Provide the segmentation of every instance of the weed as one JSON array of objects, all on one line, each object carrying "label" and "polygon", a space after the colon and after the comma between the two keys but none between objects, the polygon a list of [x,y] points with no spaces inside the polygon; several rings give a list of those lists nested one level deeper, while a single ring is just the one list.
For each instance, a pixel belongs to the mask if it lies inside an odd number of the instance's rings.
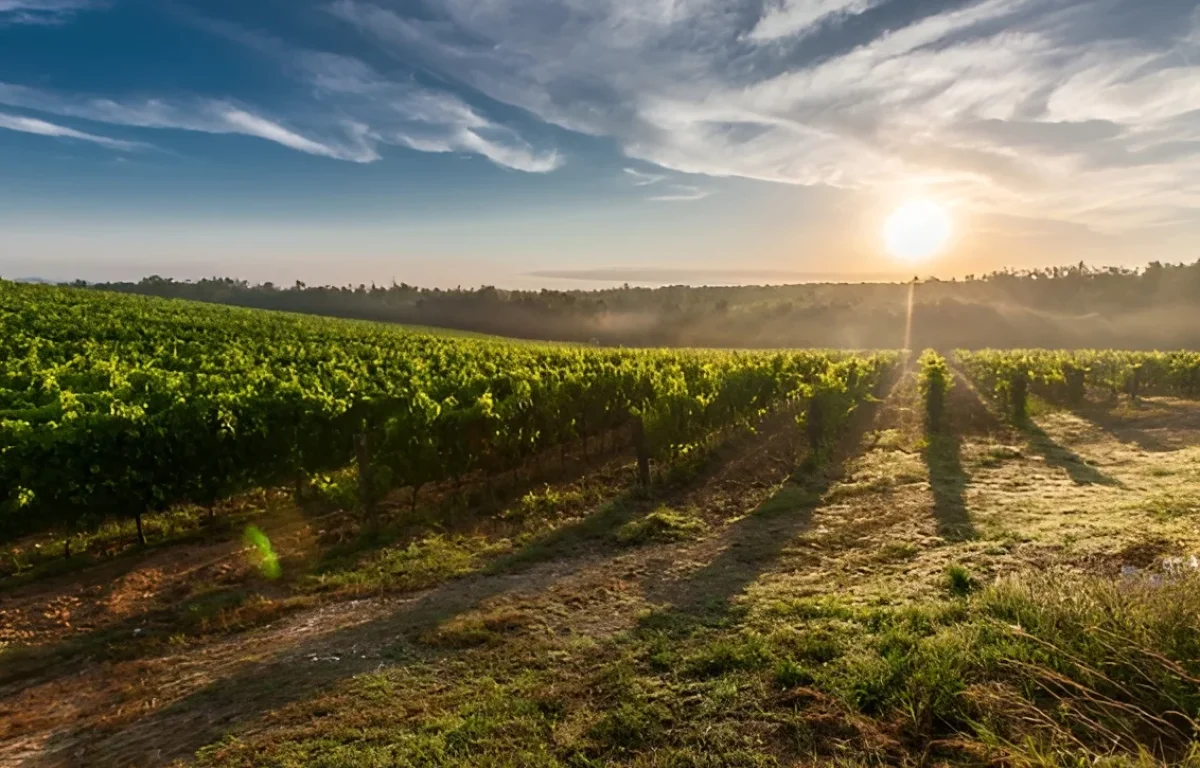
[{"label": "weed", "polygon": [[505,540],[490,541],[480,536],[454,536],[432,535],[401,548],[391,548],[375,551],[358,559],[351,557],[346,561],[327,563],[321,572],[305,577],[299,587],[304,591],[320,592],[329,591],[344,591],[359,593],[389,589],[417,589],[432,585],[448,578],[465,574],[477,568],[482,558],[493,553],[508,551],[512,545]]},{"label": "weed", "polygon": [[503,609],[481,614],[458,617],[421,636],[422,642],[433,646],[447,648],[467,648],[495,644],[501,642],[505,636],[529,628],[535,624],[536,620],[526,612],[515,609]]},{"label": "weed", "polygon": [[760,635],[752,633],[744,633],[733,637],[721,637],[707,644],[687,659],[687,670],[694,675],[705,677],[715,677],[735,671],[760,669],[766,666],[773,658],[770,648]]},{"label": "weed", "polygon": [[505,512],[502,516],[509,519],[533,520],[547,518],[567,507],[577,506],[585,501],[587,497],[584,491],[575,489],[562,490],[545,484],[542,489],[529,491],[523,495],[515,506]]},{"label": "weed", "polygon": [[945,585],[947,590],[956,597],[965,597],[975,591],[978,587],[978,582],[968,569],[960,564],[950,564],[945,570]]},{"label": "weed", "polygon": [[701,520],[685,515],[664,506],[655,510],[640,520],[634,520],[620,527],[614,534],[616,541],[625,545],[645,544],[654,541],[669,541],[689,538],[697,535],[705,530],[705,525]]},{"label": "weed", "polygon": [[632,750],[637,749],[657,739],[665,730],[671,718],[670,711],[663,705],[638,699],[633,701],[623,701],[610,711],[590,729],[589,736],[601,746],[614,750]]},{"label": "weed", "polygon": [[809,668],[791,659],[784,659],[776,664],[773,676],[775,682],[780,688],[787,689],[811,685],[815,680],[813,673]]}]

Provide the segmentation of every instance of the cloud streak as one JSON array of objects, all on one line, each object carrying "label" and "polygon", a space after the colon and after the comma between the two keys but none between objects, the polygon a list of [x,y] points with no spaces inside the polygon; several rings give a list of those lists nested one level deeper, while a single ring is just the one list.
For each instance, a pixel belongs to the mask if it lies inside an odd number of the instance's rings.
[{"label": "cloud streak", "polygon": [[297,67],[322,97],[371,126],[370,134],[375,141],[427,152],[458,152],[480,156],[502,167],[529,173],[548,173],[562,166],[564,158],[554,150],[536,150],[515,131],[491,120],[453,93],[422,87],[410,79],[400,81],[387,78],[360,60],[352,57],[324,53],[284,51],[284,55]]},{"label": "cloud streak", "polygon": [[180,102],[163,100],[123,101],[82,97],[0,82],[0,103],[8,106],[94,122],[148,129],[168,129],[217,134],[238,134],[267,140],[304,153],[342,160],[364,163],[379,159],[369,136],[358,126],[348,123],[341,125],[341,138],[318,140],[306,136],[230,102],[215,100]]},{"label": "cloud streak", "polygon": [[775,41],[786,38],[793,38],[814,33],[822,24],[865,11],[870,5],[869,0],[787,0],[781,4],[770,7],[745,37],[756,42]]},{"label": "cloud streak", "polygon": [[[529,173],[548,173],[562,166],[565,158],[553,149],[536,149],[514,129],[490,119],[454,93],[418,85],[412,77],[392,80],[355,57],[293,47],[280,40],[233,25],[184,14],[194,25],[231,40],[274,60],[288,73],[311,89],[315,101],[292,121],[268,116],[260,109],[225,98],[196,99],[162,98],[130,100],[60,92],[0,82],[0,105],[99,123],[146,129],[241,135],[265,140],[304,154],[357,163],[372,163],[382,159],[381,146],[398,146],[425,152],[460,153],[482,157],[501,167]],[[45,0],[57,8],[84,7],[84,0]],[[0,0],[12,7],[30,7],[34,0]]]},{"label": "cloud streak", "polygon": [[647,198],[648,201],[657,202],[687,202],[700,200],[711,196],[712,190],[706,190],[696,186],[679,184],[681,185],[671,185],[671,191],[660,195],[652,196]]},{"label": "cloud streak", "polygon": [[132,151],[151,148],[143,143],[120,140],[76,130],[39,119],[0,113],[0,129],[49,137],[81,141],[95,144],[119,151]]},{"label": "cloud streak", "polygon": [[647,186],[655,184],[665,179],[666,175],[645,172],[632,168],[625,168],[624,172],[633,178],[633,186]]},{"label": "cloud streak", "polygon": [[58,25],[68,22],[78,13],[88,10],[103,8],[106,4],[92,0],[0,0],[0,27],[7,25]]}]

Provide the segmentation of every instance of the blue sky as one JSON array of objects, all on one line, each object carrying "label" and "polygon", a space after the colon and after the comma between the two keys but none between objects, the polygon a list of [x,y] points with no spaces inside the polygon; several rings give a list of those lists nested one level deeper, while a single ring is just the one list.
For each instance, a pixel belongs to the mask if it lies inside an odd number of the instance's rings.
[{"label": "blue sky", "polygon": [[1200,11],[1192,0],[94,0],[0,0],[0,275],[95,279],[223,274],[259,280],[353,283],[395,279],[434,285],[588,286],[653,274],[692,282],[773,281],[804,275],[881,276],[914,272],[883,254],[880,230],[887,213],[910,198],[930,198],[950,209],[955,233],[948,250],[915,271],[948,276],[1005,266],[1195,260],[1200,239]]}]

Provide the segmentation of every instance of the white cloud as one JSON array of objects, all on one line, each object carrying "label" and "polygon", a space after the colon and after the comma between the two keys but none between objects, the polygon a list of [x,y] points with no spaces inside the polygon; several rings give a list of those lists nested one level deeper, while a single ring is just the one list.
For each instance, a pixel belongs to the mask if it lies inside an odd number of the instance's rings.
[{"label": "white cloud", "polygon": [[336,149],[298,134],[270,121],[239,109],[222,107],[218,110],[226,123],[236,132],[265,139],[301,152],[340,159],[348,159],[357,162],[371,162],[380,158],[366,140],[367,136],[366,130],[359,132],[360,145],[358,150],[350,153]]},{"label": "white cloud", "polygon": [[480,156],[502,167],[532,173],[552,172],[563,164],[563,157],[555,150],[537,150],[512,129],[491,120],[452,93],[418,85],[413,79],[390,80],[363,62],[352,57],[292,48],[281,42],[229,25],[203,21],[202,26],[277,59],[289,72],[312,87],[317,102],[306,109],[304,129],[265,116],[249,106],[219,99],[178,99],[120,100],[61,93],[0,82],[0,104],[87,121],[149,129],[171,129],[217,134],[237,134],[267,140],[301,153],[359,163],[380,161],[379,146],[388,144],[429,152],[458,152]]},{"label": "white cloud", "polygon": [[356,115],[373,127],[373,135],[380,141],[426,152],[460,152],[482,156],[499,166],[530,173],[546,173],[561,167],[564,159],[555,151],[538,151],[511,129],[490,120],[454,94],[420,86],[411,80],[397,81],[386,78],[358,59],[325,53],[302,52],[292,57],[318,92],[340,109]]},{"label": "white cloud", "polygon": [[511,142],[491,140],[470,129],[464,129],[455,137],[458,145],[467,151],[476,153],[499,165],[517,170],[533,173],[546,173],[561,167],[563,161],[557,152],[552,152],[539,154],[526,147],[519,146]]},{"label": "white cloud", "polygon": [[52,25],[64,23],[81,11],[102,8],[106,4],[95,0],[0,0],[0,27],[9,24]]},{"label": "white cloud", "polygon": [[749,40],[760,41],[772,41],[787,37],[800,36],[814,32],[822,23],[845,16],[858,14],[870,7],[870,0],[785,0],[783,3],[770,8],[746,36]]},{"label": "white cloud", "polygon": [[152,129],[172,129],[217,134],[239,134],[268,140],[300,152],[354,162],[371,162],[379,158],[369,134],[353,123],[345,123],[340,128],[341,137],[319,141],[302,135],[282,125],[228,102],[214,101],[175,102],[160,100],[129,102],[71,96],[0,82],[0,104],[100,123]]},{"label": "white cloud", "polygon": [[632,177],[634,186],[647,186],[658,183],[667,177],[664,175],[645,172],[632,168],[625,168],[624,172]]},{"label": "white cloud", "polygon": [[647,200],[657,202],[683,202],[696,201],[711,196],[711,190],[705,190],[695,186],[689,185],[673,185],[670,192],[664,194],[648,197]]},{"label": "white cloud", "polygon": [[[453,93],[417,83],[413,77],[388,77],[356,57],[296,47],[282,40],[241,26],[183,10],[179,11],[193,26],[237,43],[273,61],[298,80],[310,86],[319,103],[314,108],[321,112],[344,115],[343,123],[351,127],[350,132],[375,160],[374,145],[391,144],[428,152],[459,152],[481,156],[500,166],[526,172],[545,173],[560,167],[564,160],[555,150],[536,150],[514,130],[491,119]],[[309,142],[281,137],[299,150]]]},{"label": "white cloud", "polygon": [[148,145],[138,142],[125,141],[80,131],[48,122],[39,119],[0,113],[0,129],[51,137],[82,141],[97,144],[114,150],[131,151],[148,148]]},{"label": "white cloud", "polygon": [[[1022,216],[1049,216],[1111,230],[1172,219],[1200,205],[1200,36],[1190,7],[1125,0],[979,0],[922,16],[904,4],[849,0],[735,0],[442,0],[436,17],[414,18],[366,0],[334,0],[331,12],[402,58],[564,128],[615,139],[626,155],[674,171],[805,184],[827,184],[885,194],[903,186],[951,196],[973,209]],[[825,38],[825,32],[857,13],[855,31]]]}]

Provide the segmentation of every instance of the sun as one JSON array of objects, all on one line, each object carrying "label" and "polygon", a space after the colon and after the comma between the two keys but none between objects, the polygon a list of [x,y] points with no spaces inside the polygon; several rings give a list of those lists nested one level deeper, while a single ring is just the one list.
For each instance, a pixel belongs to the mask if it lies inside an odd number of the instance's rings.
[{"label": "sun", "polygon": [[894,258],[911,263],[915,263],[927,260],[945,247],[951,235],[951,220],[945,208],[929,200],[913,200],[899,207],[886,220],[883,233],[887,251]]}]

